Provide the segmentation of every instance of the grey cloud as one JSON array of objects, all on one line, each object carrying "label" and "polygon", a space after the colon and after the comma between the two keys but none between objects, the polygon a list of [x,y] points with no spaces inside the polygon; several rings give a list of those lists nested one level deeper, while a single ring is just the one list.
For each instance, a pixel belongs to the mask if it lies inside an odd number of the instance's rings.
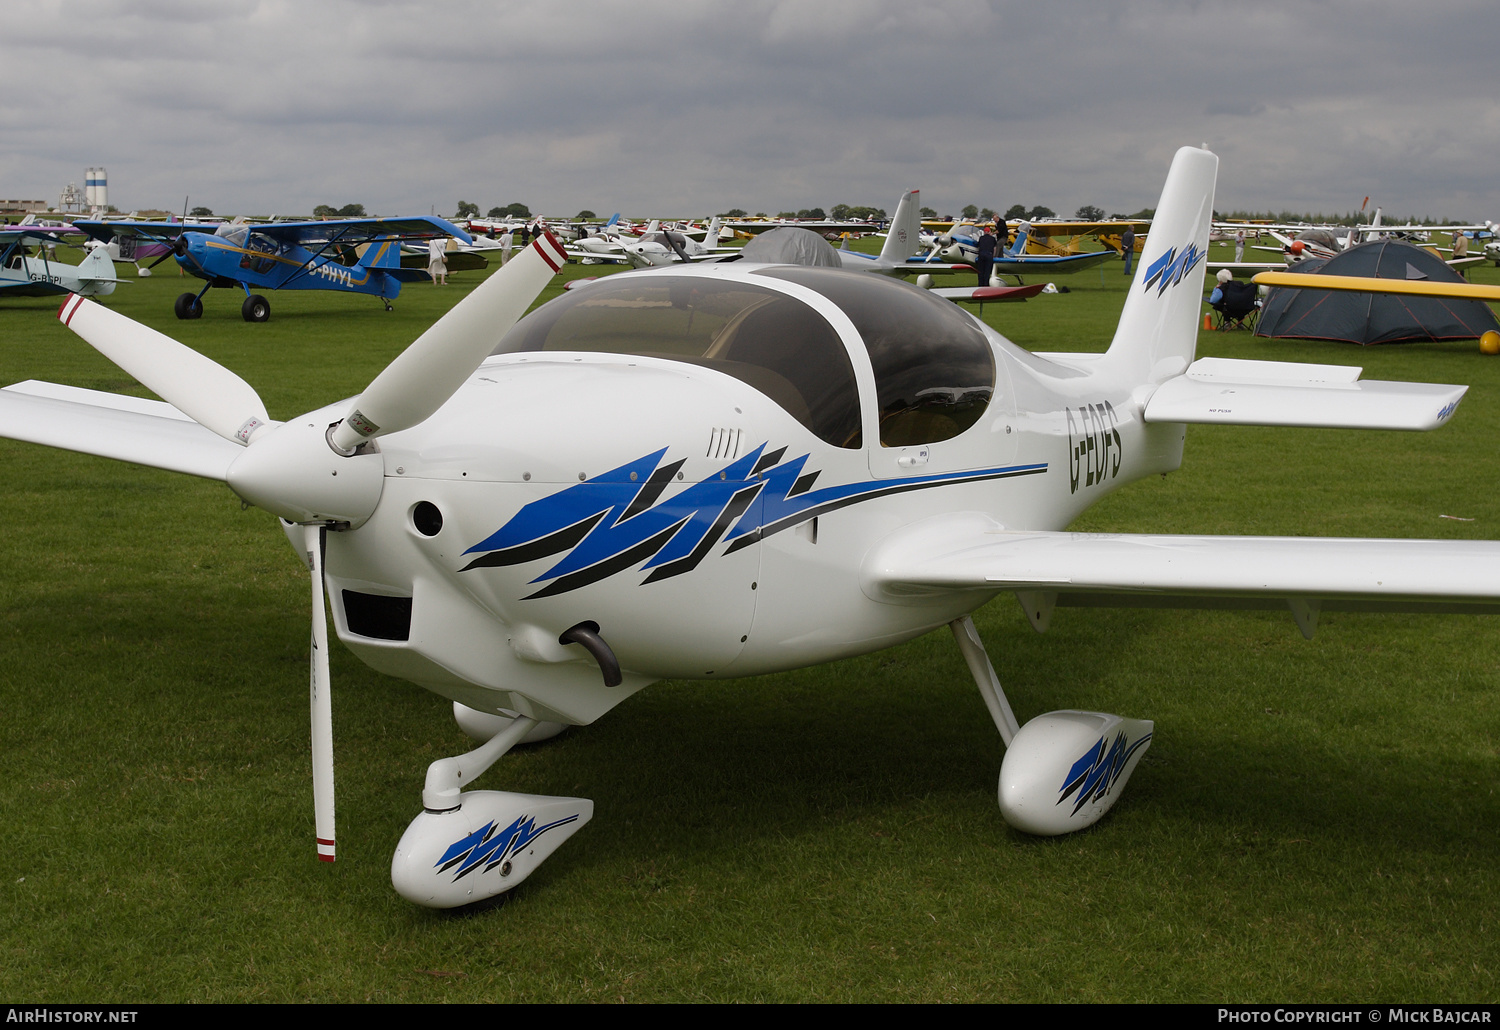
[{"label": "grey cloud", "polygon": [[0,58],[10,73],[0,105],[0,194],[50,197],[94,163],[110,167],[112,199],[123,206],[179,204],[183,192],[213,199],[215,210],[308,211],[316,202],[358,200],[375,210],[450,210],[460,196],[486,206],[521,199],[537,210],[622,209],[628,213],[772,210],[844,201],[890,207],[899,191],[918,185],[932,207],[1044,203],[1066,213],[1087,202],[1120,211],[1153,204],[1173,149],[1206,141],[1221,154],[1220,207],[1347,209],[1367,192],[1400,211],[1480,217],[1500,214],[1488,171],[1500,165],[1496,117],[1480,92],[1494,17],[1488,4],[1439,0],[1416,9],[1393,2],[1082,2],[860,2],[604,0],[556,6],[517,2],[382,3],[70,2],[47,0],[0,40]]}]

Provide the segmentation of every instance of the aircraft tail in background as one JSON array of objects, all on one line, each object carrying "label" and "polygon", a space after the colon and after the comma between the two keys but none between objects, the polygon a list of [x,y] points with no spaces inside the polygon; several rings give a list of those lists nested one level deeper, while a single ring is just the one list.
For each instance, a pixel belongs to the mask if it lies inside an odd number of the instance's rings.
[{"label": "aircraft tail in background", "polygon": [[880,254],[880,259],[894,263],[901,263],[921,249],[920,232],[920,190],[911,190],[901,196]]},{"label": "aircraft tail in background", "polygon": [[79,292],[86,296],[108,295],[112,293],[118,280],[112,259],[106,246],[98,246],[78,265],[76,273],[82,287]]}]

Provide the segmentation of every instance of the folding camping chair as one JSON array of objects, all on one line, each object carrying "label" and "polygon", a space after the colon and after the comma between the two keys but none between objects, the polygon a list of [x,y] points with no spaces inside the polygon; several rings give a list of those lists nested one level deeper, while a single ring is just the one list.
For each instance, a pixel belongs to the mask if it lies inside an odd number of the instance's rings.
[{"label": "folding camping chair", "polygon": [[1222,295],[1219,303],[1212,305],[1218,314],[1216,327],[1220,332],[1241,329],[1253,331],[1259,314],[1258,289],[1251,283],[1231,280],[1220,284],[1219,289]]}]

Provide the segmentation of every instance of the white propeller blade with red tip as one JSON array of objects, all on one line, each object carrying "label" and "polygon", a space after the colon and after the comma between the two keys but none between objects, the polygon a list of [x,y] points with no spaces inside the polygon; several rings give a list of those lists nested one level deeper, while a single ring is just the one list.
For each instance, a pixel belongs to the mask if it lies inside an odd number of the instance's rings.
[{"label": "white propeller blade with red tip", "polygon": [[58,318],[97,350],[169,403],[218,435],[245,446],[255,430],[270,423],[266,408],[254,388],[232,371],[166,335],[92,301],[73,294],[61,307]]},{"label": "white propeller blade with red tip", "polygon": [[522,315],[567,259],[564,249],[550,232],[544,233],[435,324],[380,373],[353,404],[347,416],[329,438],[335,447],[347,453],[367,439],[416,426],[436,411],[476,369],[498,340]]}]

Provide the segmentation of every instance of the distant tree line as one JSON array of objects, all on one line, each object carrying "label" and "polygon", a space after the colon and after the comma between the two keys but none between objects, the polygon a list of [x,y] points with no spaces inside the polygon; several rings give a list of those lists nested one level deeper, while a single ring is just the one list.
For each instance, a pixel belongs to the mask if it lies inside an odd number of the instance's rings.
[{"label": "distant tree line", "polygon": [[367,217],[365,208],[362,204],[352,203],[336,209],[329,205],[321,204],[314,208],[313,215],[317,218],[360,218]]},{"label": "distant tree line", "polygon": [[[1229,212],[1214,212],[1213,219],[1228,221],[1266,221],[1276,223],[1307,223],[1352,226],[1368,224],[1374,212],[1351,212],[1341,215],[1284,211],[1276,212],[1253,212],[1236,210]],[[1434,219],[1426,217],[1418,218],[1382,214],[1382,223],[1397,225],[1445,225],[1472,224],[1448,218]]]}]

